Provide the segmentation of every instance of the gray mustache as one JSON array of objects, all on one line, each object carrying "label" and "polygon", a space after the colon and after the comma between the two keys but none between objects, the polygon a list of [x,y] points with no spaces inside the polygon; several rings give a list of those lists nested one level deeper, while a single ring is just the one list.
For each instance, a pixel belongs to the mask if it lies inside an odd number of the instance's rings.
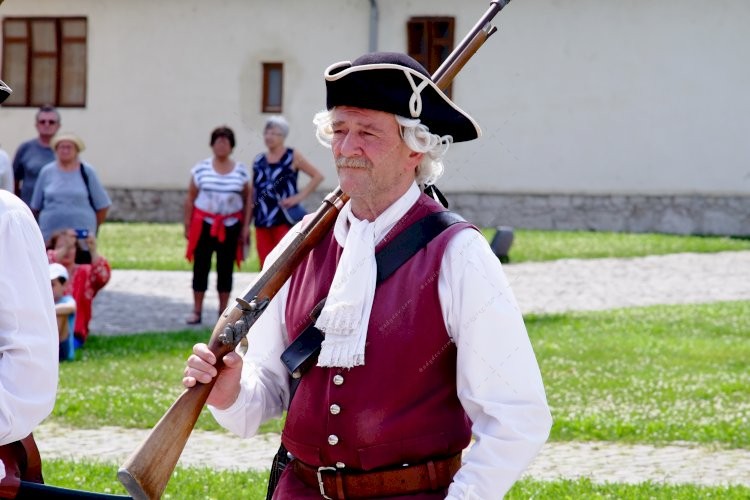
[{"label": "gray mustache", "polygon": [[337,168],[371,168],[371,162],[364,158],[357,158],[337,157],[335,163]]}]

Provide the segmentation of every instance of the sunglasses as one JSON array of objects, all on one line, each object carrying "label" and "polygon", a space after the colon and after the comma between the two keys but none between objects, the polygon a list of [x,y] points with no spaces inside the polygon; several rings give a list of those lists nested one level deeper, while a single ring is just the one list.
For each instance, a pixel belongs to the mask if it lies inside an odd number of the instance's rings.
[{"label": "sunglasses", "polygon": [[38,120],[37,122],[38,124],[47,125],[53,125],[59,123],[55,120]]}]

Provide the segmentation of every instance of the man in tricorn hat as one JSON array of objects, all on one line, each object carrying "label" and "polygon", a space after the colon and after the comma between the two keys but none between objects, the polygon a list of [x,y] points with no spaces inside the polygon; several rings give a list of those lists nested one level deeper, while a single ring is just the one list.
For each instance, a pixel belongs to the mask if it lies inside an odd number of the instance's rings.
[{"label": "man in tricorn hat", "polygon": [[[398,238],[408,233],[415,239],[412,223],[443,217],[445,208],[420,191],[442,175],[442,159],[451,142],[474,140],[481,134],[477,123],[436,87],[423,67],[405,54],[372,52],[351,62],[336,63],[326,70],[327,110],[315,116],[320,141],[332,148],[341,189],[349,196],[329,234],[314,248],[275,297],[248,335],[250,346],[243,359],[236,351],[223,358],[226,365],[209,396],[210,411],[223,426],[242,436],[253,436],[261,422],[288,412],[281,441],[292,460],[281,475],[273,498],[413,498],[501,498],[534,458],[548,437],[551,421],[540,373],[521,315],[500,263],[477,228],[458,218],[405,259],[381,257],[383,253],[399,254],[412,244]],[[311,310],[326,296],[325,306],[313,326],[325,335],[318,358],[297,384],[290,384],[289,371],[279,355],[309,327]],[[204,344],[197,344],[187,363],[183,383],[188,387],[216,376],[215,357]]]}]

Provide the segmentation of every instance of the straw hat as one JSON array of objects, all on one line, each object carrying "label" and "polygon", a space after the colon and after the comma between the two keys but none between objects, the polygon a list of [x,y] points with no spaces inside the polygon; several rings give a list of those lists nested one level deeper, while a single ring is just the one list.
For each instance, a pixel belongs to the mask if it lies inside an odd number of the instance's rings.
[{"label": "straw hat", "polygon": [[78,136],[73,133],[69,132],[64,132],[55,135],[50,143],[53,150],[55,150],[57,146],[60,142],[67,141],[73,142],[76,146],[79,153],[85,150],[85,144]]}]

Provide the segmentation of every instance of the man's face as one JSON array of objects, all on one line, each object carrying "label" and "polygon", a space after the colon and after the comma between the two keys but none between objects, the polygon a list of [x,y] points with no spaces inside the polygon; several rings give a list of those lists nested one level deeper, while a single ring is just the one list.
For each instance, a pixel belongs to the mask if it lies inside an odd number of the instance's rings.
[{"label": "man's face", "polygon": [[334,108],[332,126],[333,132],[332,147],[341,188],[353,201],[366,200],[380,205],[391,203],[407,190],[415,178],[416,168],[423,154],[415,153],[406,146],[400,136],[399,126],[393,114],[367,109],[342,106]]},{"label": "man's face", "polygon": [[36,120],[36,126],[39,136],[49,139],[60,129],[60,122],[57,113],[53,112],[40,112]]}]

